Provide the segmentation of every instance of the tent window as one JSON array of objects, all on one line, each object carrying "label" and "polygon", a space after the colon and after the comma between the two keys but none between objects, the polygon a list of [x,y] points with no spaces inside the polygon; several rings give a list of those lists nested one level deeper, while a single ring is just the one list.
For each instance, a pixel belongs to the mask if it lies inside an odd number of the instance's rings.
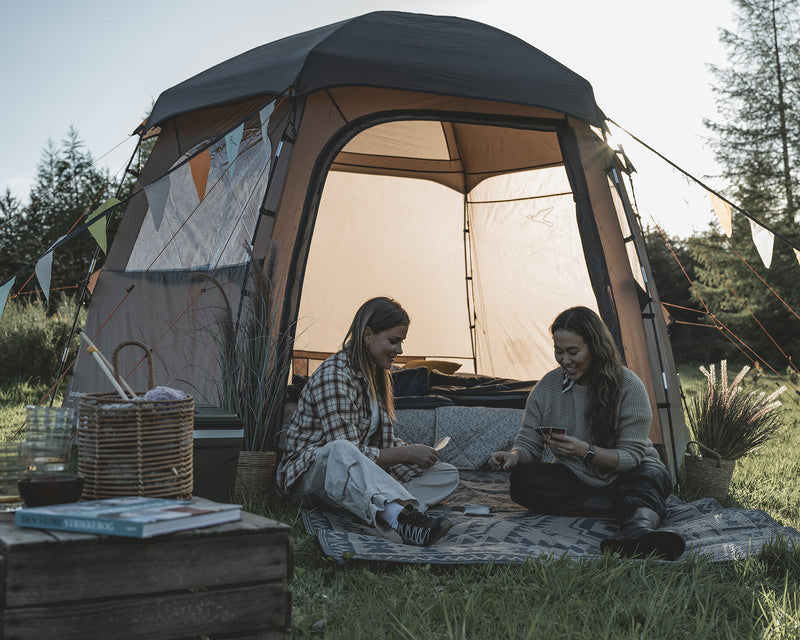
[{"label": "tent window", "polygon": [[201,203],[189,163],[177,166],[208,143],[200,144],[174,165],[179,167],[169,174],[169,192],[160,227],[156,230],[152,211],[149,207],[127,265],[127,270],[187,270],[208,269],[245,263],[269,174],[270,150],[263,145],[260,129],[245,129],[232,173],[228,168],[228,158],[224,139],[210,146],[210,166],[204,198]]}]

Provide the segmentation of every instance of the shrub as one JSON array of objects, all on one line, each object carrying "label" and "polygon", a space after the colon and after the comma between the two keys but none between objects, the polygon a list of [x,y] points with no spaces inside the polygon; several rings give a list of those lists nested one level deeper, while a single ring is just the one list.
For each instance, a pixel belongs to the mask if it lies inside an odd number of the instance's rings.
[{"label": "shrub", "polygon": [[[75,303],[70,299],[64,299],[59,303],[57,312],[51,316],[47,314],[46,305],[40,301],[29,302],[9,299],[0,320],[0,360],[3,364],[0,374],[0,381],[27,380],[34,382],[54,382],[69,333],[75,307]],[[78,341],[73,339],[68,357],[68,363],[72,361],[77,351]]]}]

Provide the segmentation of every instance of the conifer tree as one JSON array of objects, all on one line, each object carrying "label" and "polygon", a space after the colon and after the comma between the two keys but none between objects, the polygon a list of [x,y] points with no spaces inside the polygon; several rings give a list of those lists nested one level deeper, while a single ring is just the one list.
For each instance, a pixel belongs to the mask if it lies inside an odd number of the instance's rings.
[{"label": "conifer tree", "polygon": [[[737,21],[735,30],[721,30],[720,39],[727,49],[729,67],[710,67],[716,81],[718,120],[706,120],[705,124],[712,134],[712,147],[728,186],[725,192],[729,199],[781,236],[795,244],[800,240],[796,227],[800,186],[800,0],[734,0]],[[734,232],[729,241],[716,227],[693,238],[692,256],[697,265],[698,291],[719,319],[780,371],[793,364],[789,359],[793,353],[800,353],[800,322],[785,306],[800,312],[800,291],[796,285],[800,271],[791,246],[776,238],[770,269],[765,268],[753,243],[749,220],[742,214],[734,213]]]},{"label": "conifer tree", "polygon": [[[51,140],[42,152],[35,183],[31,189],[28,204],[22,208],[7,195],[0,205],[5,217],[7,208],[13,219],[3,231],[2,262],[3,278],[33,262],[61,237],[85,222],[85,216],[104,202],[112,190],[107,171],[94,168],[91,154],[83,148],[84,144],[79,138],[76,130],[72,126],[58,148]],[[77,291],[77,286],[86,278],[88,266],[96,243],[90,233],[82,233],[54,251],[51,288],[69,293]],[[35,278],[26,286],[27,291],[38,287]]]}]

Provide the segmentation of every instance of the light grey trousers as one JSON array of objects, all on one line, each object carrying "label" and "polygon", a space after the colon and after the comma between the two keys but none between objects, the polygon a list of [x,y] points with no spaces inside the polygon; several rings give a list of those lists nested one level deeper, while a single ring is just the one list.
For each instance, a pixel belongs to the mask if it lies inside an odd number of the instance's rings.
[{"label": "light grey trousers", "polygon": [[422,511],[446,498],[457,488],[459,481],[457,468],[447,463],[437,462],[417,477],[402,484],[361,452],[355,444],[347,440],[335,440],[318,449],[313,463],[292,486],[289,492],[293,503],[297,505],[319,502],[331,506],[345,509],[375,527],[377,514],[384,510],[386,504],[393,501],[412,504]]}]

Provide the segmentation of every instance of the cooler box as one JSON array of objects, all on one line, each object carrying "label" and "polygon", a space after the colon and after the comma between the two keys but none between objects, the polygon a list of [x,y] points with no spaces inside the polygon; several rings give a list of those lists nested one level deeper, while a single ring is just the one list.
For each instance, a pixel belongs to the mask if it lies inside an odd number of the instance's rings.
[{"label": "cooler box", "polygon": [[242,446],[244,431],[242,423],[236,414],[220,408],[208,405],[196,405],[194,420],[194,458],[193,495],[219,502],[233,502],[239,452]]}]

